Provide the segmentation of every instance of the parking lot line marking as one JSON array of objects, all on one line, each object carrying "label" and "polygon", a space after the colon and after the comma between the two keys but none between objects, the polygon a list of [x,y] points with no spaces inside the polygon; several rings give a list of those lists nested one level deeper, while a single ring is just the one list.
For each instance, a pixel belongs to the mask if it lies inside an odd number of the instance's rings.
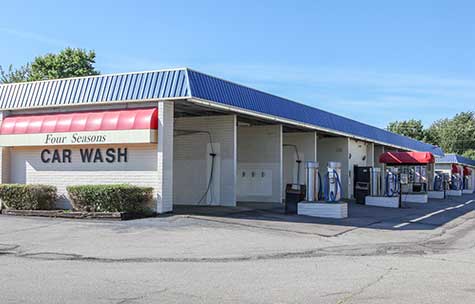
[{"label": "parking lot line marking", "polygon": [[393,228],[401,228],[410,224],[409,222],[404,222],[406,223],[403,223],[393,226]]},{"label": "parking lot line marking", "polygon": [[426,219],[435,215],[438,214],[455,209],[457,209],[463,207],[472,203],[475,202],[475,200],[471,200],[464,203],[460,204],[456,206],[449,207],[430,213],[415,219],[409,220],[409,222],[406,222],[393,226],[393,228],[401,228],[406,226],[412,223],[416,223],[421,220]]}]

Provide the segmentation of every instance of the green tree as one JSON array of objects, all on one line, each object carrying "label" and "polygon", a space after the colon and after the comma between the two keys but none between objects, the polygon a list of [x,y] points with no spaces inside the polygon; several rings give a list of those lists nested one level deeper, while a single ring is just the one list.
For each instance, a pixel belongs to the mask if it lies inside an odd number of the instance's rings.
[{"label": "green tree", "polygon": [[426,133],[428,134],[427,139],[430,143],[439,145],[446,153],[451,153],[464,154],[465,152],[475,148],[475,112],[462,112],[450,119],[445,119],[434,122],[429,128]]},{"label": "green tree", "polygon": [[0,83],[6,83],[30,81],[53,79],[62,78],[96,75],[100,73],[94,68],[95,56],[96,56],[94,51],[87,51],[83,49],[67,48],[56,54],[48,54],[34,58],[34,61],[23,66],[15,70],[11,64],[6,71],[0,66]]},{"label": "green tree", "polygon": [[466,150],[463,154],[463,156],[469,158],[473,160],[475,160],[475,149],[468,149],[470,150]]},{"label": "green tree", "polygon": [[399,121],[389,122],[387,129],[392,132],[413,138],[417,140],[424,140],[425,136],[424,126],[420,120],[411,119],[409,120]]},{"label": "green tree", "polygon": [[83,49],[66,48],[57,54],[47,54],[43,56],[36,57],[31,66],[31,72],[29,78],[30,81],[51,79],[86,76],[93,75],[97,75],[100,73],[94,68],[95,58],[95,51],[87,51]]},{"label": "green tree", "polygon": [[26,65],[16,69],[13,68],[13,65],[9,65],[8,70],[4,70],[1,65],[0,68],[0,83],[8,83],[21,82],[28,81],[31,69],[29,64]]}]

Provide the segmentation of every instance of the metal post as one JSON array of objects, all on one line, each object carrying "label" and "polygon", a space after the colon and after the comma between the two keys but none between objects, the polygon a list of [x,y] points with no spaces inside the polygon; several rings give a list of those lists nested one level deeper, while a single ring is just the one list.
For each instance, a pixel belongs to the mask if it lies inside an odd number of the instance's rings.
[{"label": "metal post", "polygon": [[318,186],[318,174],[319,162],[307,161],[306,164],[306,200],[309,201],[317,201],[318,191],[319,191]]}]

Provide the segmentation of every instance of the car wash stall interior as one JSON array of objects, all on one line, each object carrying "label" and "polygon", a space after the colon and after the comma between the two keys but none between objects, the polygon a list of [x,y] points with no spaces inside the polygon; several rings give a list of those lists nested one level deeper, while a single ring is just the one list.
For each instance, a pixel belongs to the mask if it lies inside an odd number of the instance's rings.
[{"label": "car wash stall interior", "polygon": [[57,186],[61,196],[57,207],[69,209],[70,205],[65,189],[68,185],[126,183],[154,187],[154,209],[159,213],[172,212],[174,205],[236,206],[239,202],[282,203],[285,198],[287,184],[306,184],[306,162],[318,162],[323,174],[330,163],[339,163],[342,200],[354,198],[354,167],[383,167],[376,157],[383,151],[424,151],[443,156],[440,148],[309,106],[186,68],[142,72],[105,75],[0,85],[0,133],[1,183],[45,183]]}]

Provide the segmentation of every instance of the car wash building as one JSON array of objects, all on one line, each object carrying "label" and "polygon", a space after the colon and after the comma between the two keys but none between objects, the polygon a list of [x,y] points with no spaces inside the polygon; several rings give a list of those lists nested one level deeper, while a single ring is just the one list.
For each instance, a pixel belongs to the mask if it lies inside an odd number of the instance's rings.
[{"label": "car wash building", "polygon": [[64,208],[70,207],[66,191],[67,185],[128,183],[153,187],[157,213],[170,212],[176,204],[235,206],[239,202],[259,202],[282,203],[286,183],[304,183],[306,177],[304,167],[305,161],[318,161],[323,168],[329,162],[339,162],[341,166],[342,197],[353,198],[353,166],[385,166],[378,162],[380,154],[390,151],[423,151],[442,156],[443,152],[439,148],[306,105],[192,70],[184,68],[148,72],[117,74],[0,85],[0,183],[37,183],[55,185],[61,196],[57,206]]}]

